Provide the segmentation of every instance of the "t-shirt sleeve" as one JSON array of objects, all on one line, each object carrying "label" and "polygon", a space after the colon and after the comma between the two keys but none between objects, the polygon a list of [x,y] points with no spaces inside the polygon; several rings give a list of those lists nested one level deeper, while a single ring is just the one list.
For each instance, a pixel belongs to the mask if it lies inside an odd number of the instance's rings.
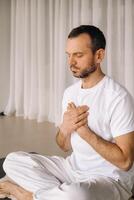
[{"label": "t-shirt sleeve", "polygon": [[111,134],[112,132],[113,137],[116,137],[134,131],[134,102],[132,98],[129,94],[126,94],[125,96],[119,99],[118,104],[117,102],[115,106],[114,104],[114,107],[112,111],[110,123]]}]

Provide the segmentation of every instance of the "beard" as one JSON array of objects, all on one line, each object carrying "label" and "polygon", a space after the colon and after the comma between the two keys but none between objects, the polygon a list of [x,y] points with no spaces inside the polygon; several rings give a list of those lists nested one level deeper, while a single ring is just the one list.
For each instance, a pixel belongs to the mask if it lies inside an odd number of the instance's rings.
[{"label": "beard", "polygon": [[80,73],[79,78],[86,78],[87,77],[92,73],[96,71],[97,67],[96,65],[92,65],[92,66],[84,70]]},{"label": "beard", "polygon": [[71,68],[76,69],[76,71],[74,70],[75,71],[71,70],[73,72],[73,76],[77,78],[84,78],[88,77],[91,73],[95,72],[97,68],[97,65],[94,63],[89,67],[80,72],[81,73],[77,75],[77,69],[79,69],[74,66],[72,64],[70,68],[73,69]]}]

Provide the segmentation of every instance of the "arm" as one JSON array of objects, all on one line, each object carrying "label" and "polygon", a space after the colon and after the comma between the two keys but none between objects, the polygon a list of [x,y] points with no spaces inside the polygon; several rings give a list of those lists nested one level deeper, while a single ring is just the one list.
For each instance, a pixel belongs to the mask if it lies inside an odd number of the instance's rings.
[{"label": "arm", "polygon": [[129,133],[115,138],[115,143],[114,143],[107,141],[99,136],[87,127],[84,126],[77,130],[77,131],[80,136],[95,149],[96,153],[97,152],[104,158],[119,168],[125,171],[128,171],[132,166],[134,159],[134,132]]},{"label": "arm", "polygon": [[62,150],[66,152],[70,150],[71,148],[71,144],[70,140],[71,134],[69,134],[66,136],[61,132],[60,127],[59,129],[56,136],[56,141],[59,146]]}]

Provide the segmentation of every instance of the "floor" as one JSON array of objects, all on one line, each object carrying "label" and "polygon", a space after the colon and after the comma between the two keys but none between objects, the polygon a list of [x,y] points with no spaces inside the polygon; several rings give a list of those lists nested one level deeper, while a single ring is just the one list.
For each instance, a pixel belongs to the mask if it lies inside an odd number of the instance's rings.
[{"label": "floor", "polygon": [[45,155],[55,155],[66,156],[69,154],[64,153],[58,146],[55,141],[55,138],[57,130],[54,124],[48,122],[38,123],[34,120],[26,120],[21,117],[10,117],[4,116],[6,117],[0,117],[0,158],[4,157],[9,153],[15,151],[19,151],[36,152]]}]

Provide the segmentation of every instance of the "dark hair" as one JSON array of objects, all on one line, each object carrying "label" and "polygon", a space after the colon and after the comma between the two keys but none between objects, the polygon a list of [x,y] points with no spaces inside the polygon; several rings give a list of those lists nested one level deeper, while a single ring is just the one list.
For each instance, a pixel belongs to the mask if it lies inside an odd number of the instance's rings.
[{"label": "dark hair", "polygon": [[103,48],[101,49],[105,49],[106,44],[106,40],[104,35],[102,31],[98,28],[94,26],[90,25],[82,25],[80,26],[75,28],[69,33],[68,38],[73,38],[85,33],[89,35],[91,39],[92,43],[92,51],[95,53],[98,49]]}]

